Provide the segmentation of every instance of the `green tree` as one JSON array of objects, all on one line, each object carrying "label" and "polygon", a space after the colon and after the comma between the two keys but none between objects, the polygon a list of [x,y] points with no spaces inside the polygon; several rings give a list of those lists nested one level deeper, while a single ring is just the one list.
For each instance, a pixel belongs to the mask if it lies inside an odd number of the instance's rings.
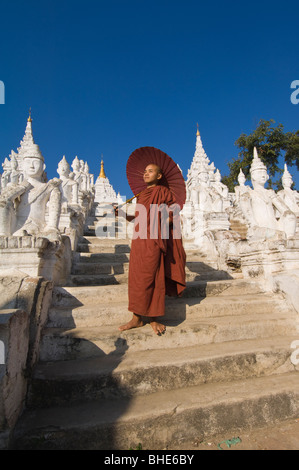
[{"label": "green tree", "polygon": [[238,183],[238,176],[241,168],[248,181],[250,178],[250,169],[253,158],[253,150],[256,146],[260,158],[267,167],[270,178],[268,182],[268,187],[277,190],[282,188],[281,178],[283,171],[279,166],[279,159],[282,157],[289,166],[295,165],[299,171],[299,130],[294,132],[284,132],[284,126],[281,124],[275,125],[275,120],[260,120],[258,126],[251,134],[247,135],[243,133],[234,144],[239,148],[238,157],[228,163],[230,173],[222,178],[222,182],[227,185],[231,192]]}]

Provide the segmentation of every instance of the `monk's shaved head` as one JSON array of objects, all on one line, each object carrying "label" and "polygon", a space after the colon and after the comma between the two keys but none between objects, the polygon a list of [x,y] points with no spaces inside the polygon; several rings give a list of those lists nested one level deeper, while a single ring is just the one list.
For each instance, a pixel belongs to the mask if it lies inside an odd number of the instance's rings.
[{"label": "monk's shaved head", "polygon": [[163,173],[161,169],[158,165],[154,163],[150,163],[146,168],[150,167],[150,166],[155,168],[159,174],[163,175]]}]

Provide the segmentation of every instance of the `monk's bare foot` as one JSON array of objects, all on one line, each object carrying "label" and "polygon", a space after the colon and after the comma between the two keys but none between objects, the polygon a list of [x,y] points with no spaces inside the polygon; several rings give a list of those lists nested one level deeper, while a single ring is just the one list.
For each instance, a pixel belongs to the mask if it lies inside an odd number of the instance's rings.
[{"label": "monk's bare foot", "polygon": [[144,324],[140,316],[135,314],[133,314],[133,316],[131,320],[126,324],[119,327],[120,332],[121,331],[124,331],[136,328],[142,327]]},{"label": "monk's bare foot", "polygon": [[151,320],[150,323],[152,327],[155,334],[160,335],[164,334],[166,330],[166,326],[154,320]]}]

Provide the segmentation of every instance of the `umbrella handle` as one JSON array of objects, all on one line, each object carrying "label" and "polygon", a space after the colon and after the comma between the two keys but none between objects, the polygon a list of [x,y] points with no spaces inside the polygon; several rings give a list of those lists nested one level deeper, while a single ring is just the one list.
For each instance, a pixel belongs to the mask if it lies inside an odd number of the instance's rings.
[{"label": "umbrella handle", "polygon": [[130,202],[135,198],[139,196],[142,193],[140,192],[136,195],[135,195],[129,199],[127,200],[126,201],[126,202],[120,205],[115,206],[114,208],[116,211],[116,209],[118,210]]}]

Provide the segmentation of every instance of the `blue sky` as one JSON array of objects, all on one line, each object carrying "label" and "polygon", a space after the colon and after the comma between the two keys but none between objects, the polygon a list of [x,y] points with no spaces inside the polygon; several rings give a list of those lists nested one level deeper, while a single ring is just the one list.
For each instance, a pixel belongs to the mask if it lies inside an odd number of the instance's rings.
[{"label": "blue sky", "polygon": [[[57,175],[57,165],[64,154],[70,164],[75,156],[88,162],[91,172],[97,177],[100,170],[100,160],[103,153],[106,174],[115,190],[126,196],[131,196],[125,173],[127,159],[133,150],[142,146],[156,146],[169,154],[181,166],[185,179],[195,151],[196,126],[198,122],[205,150],[223,176],[228,173],[227,162],[238,155],[234,143],[242,132],[249,133],[254,130],[260,119],[273,119],[290,131],[299,129],[299,106],[291,103],[291,82],[299,78],[298,43],[298,28],[299,6],[298,1],[253,0],[249,2],[224,1],[204,2],[200,0],[80,0],[39,1],[33,0],[2,0],[0,8],[0,79],[5,83],[5,104],[0,106],[0,162],[18,147],[23,136],[30,106],[32,111],[34,137],[44,155],[49,179]],[[293,166],[290,170],[298,186],[298,173]]]}]

